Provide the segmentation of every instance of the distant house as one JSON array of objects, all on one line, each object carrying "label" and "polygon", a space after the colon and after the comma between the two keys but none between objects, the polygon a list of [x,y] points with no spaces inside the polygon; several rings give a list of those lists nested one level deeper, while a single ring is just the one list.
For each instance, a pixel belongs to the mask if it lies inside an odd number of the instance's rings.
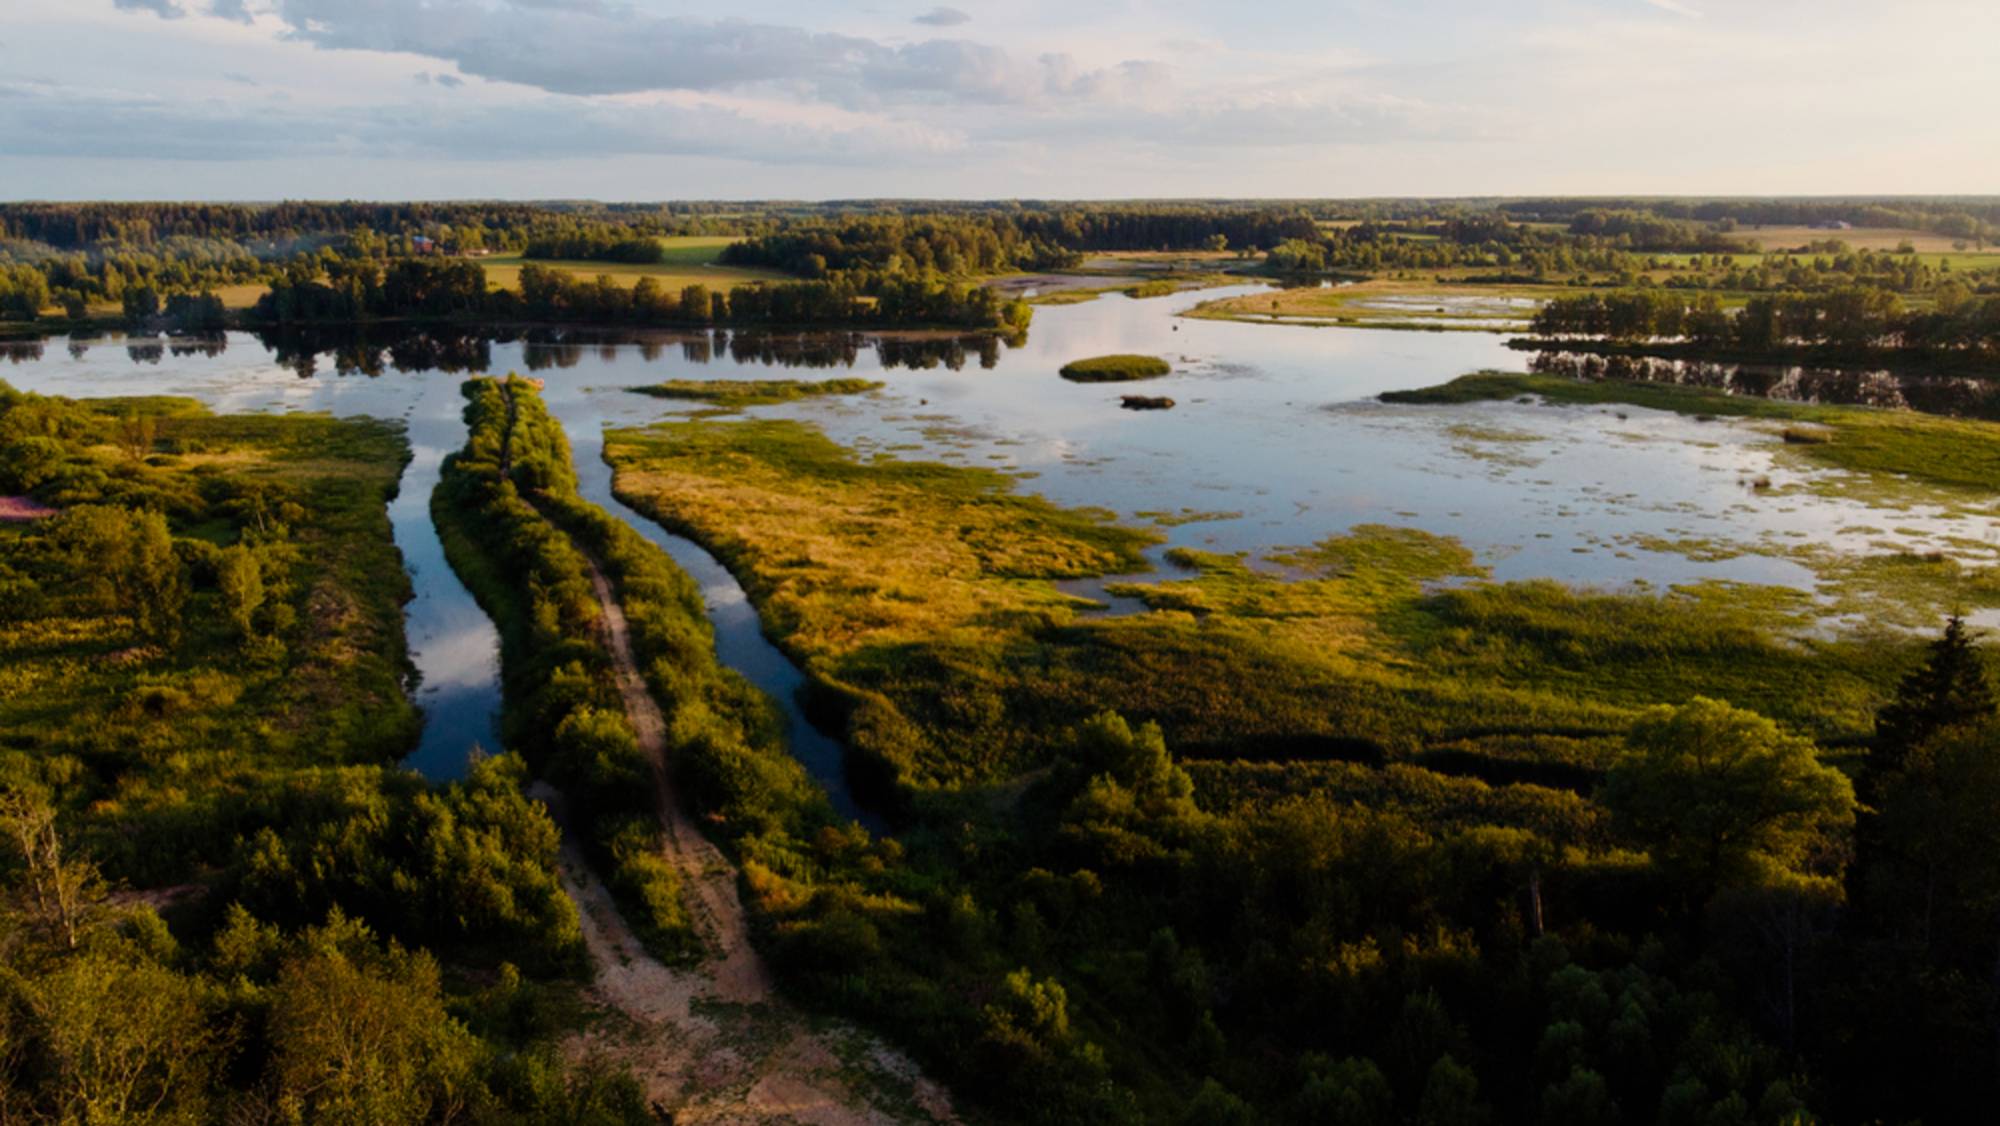
[{"label": "distant house", "polygon": [[1827,220],[1813,223],[1810,229],[1821,230],[1833,230],[1844,231],[1852,229],[1852,224],[1844,220]]},{"label": "distant house", "polygon": [[412,248],[415,253],[421,255],[433,254],[437,253],[439,248],[435,240],[428,237],[419,235],[412,238]]}]

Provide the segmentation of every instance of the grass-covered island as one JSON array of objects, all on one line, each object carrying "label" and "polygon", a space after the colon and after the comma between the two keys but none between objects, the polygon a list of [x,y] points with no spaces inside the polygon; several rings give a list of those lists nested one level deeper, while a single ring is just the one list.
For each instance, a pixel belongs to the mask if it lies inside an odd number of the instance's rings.
[{"label": "grass-covered island", "polygon": [[701,402],[728,408],[779,404],[804,398],[833,395],[861,394],[880,389],[884,383],[858,378],[834,378],[825,380],[703,380],[677,379],[632,388],[635,392],[659,398]]},{"label": "grass-covered island", "polygon": [[1136,354],[1112,354],[1073,361],[1060,368],[1061,377],[1074,382],[1126,382],[1161,377],[1170,373],[1171,365],[1163,358]]}]

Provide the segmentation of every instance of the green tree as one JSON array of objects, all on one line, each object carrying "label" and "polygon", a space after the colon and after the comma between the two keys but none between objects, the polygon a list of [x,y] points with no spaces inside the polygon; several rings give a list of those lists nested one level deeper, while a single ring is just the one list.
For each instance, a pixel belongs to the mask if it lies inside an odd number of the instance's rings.
[{"label": "green tree", "polygon": [[2000,815],[2000,723],[1977,727],[1956,724],[1909,750],[1902,769],[1887,782],[1878,801],[1880,837],[1887,855],[1870,879],[1871,900],[1889,911],[1891,928],[1912,938],[1926,951],[1972,971],[2000,966]]},{"label": "green tree", "polygon": [[1394,1120],[1394,1095],[1388,1080],[1372,1059],[1349,1058],[1336,1062],[1315,1055],[1306,1061],[1306,1077],[1292,1104],[1292,1117],[1297,1122],[1314,1126],[1384,1126]]},{"label": "green tree", "polygon": [[1851,784],[1842,773],[1819,762],[1811,742],[1782,733],[1769,719],[1722,702],[1698,697],[1680,708],[1656,707],[1644,715],[1627,734],[1628,754],[1609,770],[1602,796],[1622,833],[1650,850],[1654,863],[1680,885],[1691,909],[1706,903],[1720,888],[1762,884],[1782,872],[1805,870],[1854,820],[1855,801]]},{"label": "green tree", "polygon": [[1417,1126],[1483,1126],[1491,1116],[1490,1108],[1480,1101],[1478,1080],[1472,1070],[1460,1064],[1449,1054],[1436,1060],[1429,1070],[1418,1106]]},{"label": "green tree", "polygon": [[255,636],[254,618],[266,598],[260,561],[256,553],[247,546],[238,544],[223,550],[217,564],[217,582],[228,617],[242,639],[249,640]]},{"label": "green tree", "polygon": [[1946,728],[1985,722],[2000,714],[1982,655],[1962,618],[1955,614],[1949,618],[1942,635],[1931,643],[1925,663],[1902,679],[1894,699],[1878,713],[1875,740],[1869,755],[1869,772],[1875,776],[1901,769],[1911,749]]},{"label": "green tree", "polygon": [[14,890],[19,909],[33,927],[43,932],[46,942],[64,949],[75,949],[81,940],[87,920],[103,900],[103,887],[95,866],[86,858],[64,856],[63,842],[57,828],[54,809],[43,794],[13,787],[0,792],[0,834],[23,863],[22,884]]},{"label": "green tree", "polygon": [[61,1121],[82,1123],[171,1122],[196,1123],[210,1121],[206,1096],[226,1042],[206,1018],[199,984],[153,963],[92,950],[69,960],[56,972],[36,982],[33,991],[52,1068],[52,1088]]},{"label": "green tree", "polygon": [[187,592],[186,570],[173,549],[172,537],[164,516],[150,511],[133,514],[134,534],[129,565],[125,577],[123,602],[141,636],[170,647],[178,640]]},{"label": "green tree", "polygon": [[392,942],[384,951],[364,926],[335,912],[326,926],[307,933],[302,949],[284,964],[273,992],[269,1031],[273,1052],[267,1069],[279,1117],[292,1121],[383,1123],[447,1120],[463,1109],[472,1089],[476,1040],[444,1010],[438,966],[428,954],[407,952]]}]

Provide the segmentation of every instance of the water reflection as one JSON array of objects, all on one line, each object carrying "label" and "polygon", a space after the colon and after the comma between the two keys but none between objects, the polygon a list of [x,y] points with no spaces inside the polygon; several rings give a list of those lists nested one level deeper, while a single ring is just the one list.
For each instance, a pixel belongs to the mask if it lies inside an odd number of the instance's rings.
[{"label": "water reflection", "polygon": [[[387,371],[471,373],[490,369],[494,345],[520,345],[521,365],[533,372],[574,369],[588,357],[604,364],[616,364],[622,351],[635,350],[646,363],[659,362],[672,351],[685,363],[704,365],[718,362],[788,368],[854,368],[871,352],[882,369],[961,370],[969,363],[992,370],[1007,346],[1021,346],[1023,339],[1004,340],[989,334],[880,334],[849,332],[776,332],[722,329],[675,332],[552,327],[501,329],[437,326],[379,325],[326,328],[291,327],[261,331],[255,336],[279,363],[305,379],[317,374],[322,363],[330,363],[336,373],[378,376]],[[189,347],[214,348],[217,355],[224,344],[205,339]],[[135,362],[157,362],[158,355],[134,353]]]},{"label": "water reflection", "polygon": [[1732,363],[1563,351],[1541,351],[1530,360],[1530,371],[1581,379],[1606,379],[1667,383],[1788,401],[1911,410],[1948,416],[2000,419],[2000,388],[1993,381],[1964,377],[1914,375],[1883,370],[1835,369],[1789,365]]}]

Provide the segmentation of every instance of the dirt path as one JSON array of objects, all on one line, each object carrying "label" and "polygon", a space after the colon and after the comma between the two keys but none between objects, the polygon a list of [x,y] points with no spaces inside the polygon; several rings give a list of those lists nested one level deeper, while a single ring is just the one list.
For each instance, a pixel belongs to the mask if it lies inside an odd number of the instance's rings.
[{"label": "dirt path", "polygon": [[588,561],[621,697],[641,747],[651,763],[666,856],[678,869],[707,952],[700,964],[684,969],[666,965],[648,955],[572,842],[563,846],[563,888],[578,905],[585,942],[597,971],[590,991],[617,1019],[577,1035],[570,1046],[573,1055],[604,1054],[630,1065],[655,1108],[674,1124],[795,1122],[823,1126],[886,1126],[897,1123],[957,1123],[948,1095],[906,1058],[859,1029],[809,1018],[774,995],[768,969],[753,946],[733,864],[684,813],[671,791],[664,715],[639,674],[622,608],[601,569]]},{"label": "dirt path", "polygon": [[698,830],[670,789],[665,718],[639,672],[630,643],[627,621],[609,581],[594,561],[586,558],[601,611],[600,623],[615,668],[617,685],[640,748],[651,764],[657,806],[663,825],[667,855],[681,873],[689,905],[710,957],[704,969],[714,982],[716,1000],[751,1004],[770,997],[770,975],[751,943],[747,917],[738,892],[736,870],[723,853]]}]

